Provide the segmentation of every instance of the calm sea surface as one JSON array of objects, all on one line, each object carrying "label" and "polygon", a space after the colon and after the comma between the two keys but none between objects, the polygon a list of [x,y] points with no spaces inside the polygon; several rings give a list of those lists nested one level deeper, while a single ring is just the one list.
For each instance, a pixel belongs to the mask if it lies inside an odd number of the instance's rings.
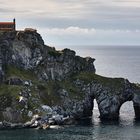
[{"label": "calm sea surface", "polygon": [[[128,102],[124,104],[123,104],[120,111],[120,120],[117,122],[101,122],[99,118],[98,119],[99,114],[97,105],[96,103],[93,112],[93,117],[89,119],[84,120],[79,124],[80,125],[63,127],[58,129],[44,130],[25,129],[21,130],[4,130],[0,131],[0,140],[140,140],[140,122],[136,122],[134,118],[134,113],[133,106],[132,102]],[[96,66],[97,73],[103,75],[103,76],[118,77],[122,77],[127,78],[132,82],[139,82],[140,84],[140,47],[84,47],[80,46],[82,47],[70,47],[75,50],[82,56],[91,56],[95,58],[96,58],[95,66]]]},{"label": "calm sea surface", "polygon": [[96,69],[96,73],[104,76],[111,77],[123,77],[128,79],[132,82],[139,82],[140,84],[140,46],[86,46],[88,47],[82,46],[78,46],[80,47],[70,47],[71,49],[76,50],[77,54],[81,56],[90,56],[96,59],[95,64]]}]

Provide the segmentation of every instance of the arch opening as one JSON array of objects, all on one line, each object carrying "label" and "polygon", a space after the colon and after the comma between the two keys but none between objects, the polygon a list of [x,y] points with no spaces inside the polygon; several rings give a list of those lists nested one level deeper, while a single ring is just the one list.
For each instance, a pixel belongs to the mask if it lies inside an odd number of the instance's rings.
[{"label": "arch opening", "polygon": [[93,104],[94,104],[92,112],[92,123],[99,123],[100,121],[100,117],[99,119],[100,115],[100,114],[98,106],[96,99],[93,99]]},{"label": "arch opening", "polygon": [[132,120],[133,121],[135,117],[135,115],[133,103],[132,101],[128,101],[124,103],[123,103],[121,107],[120,108],[119,114],[120,120],[125,121],[129,120],[130,122]]},{"label": "arch opening", "polygon": [[[118,111],[119,115],[119,118],[117,118],[121,121],[127,121],[125,122],[129,121],[130,123],[133,122],[134,118],[135,120],[135,113],[133,103],[133,101],[128,101],[124,103],[123,103],[119,109],[119,113]],[[93,100],[94,107],[93,105],[92,116],[92,122],[95,123],[95,122],[99,122],[101,121],[100,118],[100,113],[96,99]],[[111,120],[113,120],[112,118]]]}]

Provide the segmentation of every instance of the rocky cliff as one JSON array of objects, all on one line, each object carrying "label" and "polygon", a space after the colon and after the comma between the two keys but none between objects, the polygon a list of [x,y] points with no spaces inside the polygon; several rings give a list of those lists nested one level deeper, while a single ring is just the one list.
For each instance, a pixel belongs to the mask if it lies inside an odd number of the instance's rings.
[{"label": "rocky cliff", "polygon": [[[95,68],[93,63],[95,59],[89,57],[83,58],[75,54],[75,52],[69,49],[65,49],[61,51],[58,51],[51,47],[45,45],[40,35],[34,31],[14,31],[10,32],[0,32],[0,102],[0,121],[4,122],[21,123],[25,125],[38,125],[34,123],[38,123],[40,122],[35,120],[39,120],[49,124],[54,123],[58,124],[63,123],[72,123],[71,117],[73,120],[91,116],[94,105],[92,100],[96,99],[97,101],[100,113],[100,117],[104,119],[115,119],[119,117],[119,110],[121,106],[124,102],[132,100],[134,102],[134,106],[136,117],[139,118],[140,116],[140,86],[137,84],[131,84],[128,80],[121,78],[108,78],[100,76],[95,74]],[[27,121],[31,121],[27,123]]]}]

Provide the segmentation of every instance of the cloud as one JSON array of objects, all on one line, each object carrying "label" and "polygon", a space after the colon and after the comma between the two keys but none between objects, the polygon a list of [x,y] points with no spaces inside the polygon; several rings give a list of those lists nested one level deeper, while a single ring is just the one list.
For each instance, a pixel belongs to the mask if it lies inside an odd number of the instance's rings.
[{"label": "cloud", "polygon": [[60,27],[79,26],[85,28],[85,27],[89,28],[131,28],[135,29],[139,28],[140,16],[140,0],[131,1],[129,0],[68,0],[29,0],[31,1],[23,0],[13,0],[11,1],[7,0],[0,0],[0,7],[2,7],[2,9],[0,9],[0,14],[1,20],[7,20],[11,18],[16,17],[22,25],[27,23],[31,25],[47,26],[52,27]]},{"label": "cloud", "polygon": [[[29,13],[23,14],[22,15],[23,16],[27,16],[27,14],[29,15],[36,16],[34,15],[41,17],[52,17],[69,18],[78,18],[78,16],[81,16],[82,9],[84,5],[80,2],[79,1],[71,2],[73,1],[68,2],[63,0],[60,1],[56,0],[31,0],[27,2],[25,1],[27,0],[11,0],[13,1],[6,0],[3,2],[3,0],[0,0],[0,6],[4,8],[5,10],[12,9],[16,9],[17,13],[16,15],[19,16],[21,16],[21,14],[22,13],[18,14],[18,11],[24,10],[25,11],[29,11]],[[1,3],[2,1],[3,3]],[[3,16],[5,16],[4,14]],[[2,17],[2,14],[1,15]]]},{"label": "cloud", "polygon": [[106,29],[108,30],[103,29],[87,28],[83,28],[71,26],[70,27],[64,28],[44,28],[40,29],[40,31],[46,33],[50,35],[58,35],[62,36],[67,35],[76,35],[74,36],[79,35],[77,36],[82,35],[84,36],[89,35],[96,35],[98,33],[140,33],[140,30],[138,29],[134,30],[130,30],[126,29],[128,30],[116,29],[112,30],[114,29]]},{"label": "cloud", "polygon": [[140,0],[133,0],[135,1],[131,0],[114,0],[114,4],[116,4],[116,6],[127,7],[136,7],[134,8],[139,7],[140,7]]},{"label": "cloud", "polygon": [[47,33],[49,42],[55,42],[61,44],[60,40],[61,41],[66,44],[70,39],[72,43],[79,43],[86,43],[86,42],[91,44],[94,43],[98,44],[109,43],[135,43],[140,44],[139,37],[140,37],[139,33],[140,27],[139,25],[140,21],[140,0],[133,0],[135,1],[129,0],[27,0],[0,0],[0,16],[3,21],[11,20],[15,17],[17,20],[17,29],[25,28],[26,27],[31,27],[36,28],[41,31],[41,33],[45,35]]},{"label": "cloud", "polygon": [[[129,12],[130,11],[129,8],[139,8],[140,6],[140,0],[131,1],[125,0],[85,0],[68,0],[70,1],[64,0],[29,0],[31,1],[23,0],[11,0],[13,1],[5,0],[0,0],[0,6],[4,9],[8,11],[8,9],[14,10],[15,8],[17,12],[16,16],[22,16],[26,17],[27,15],[39,17],[64,18],[85,18],[88,16],[92,17],[93,16],[99,16],[103,14],[104,17],[104,13],[109,14],[109,16],[114,14],[115,12],[117,15],[118,11],[123,11],[123,8],[127,8]],[[18,12],[18,11],[28,11],[22,14]],[[1,16],[5,16],[6,14],[5,15],[1,14]]]},{"label": "cloud", "polygon": [[66,28],[43,28],[38,31],[43,35],[43,37],[45,40],[46,44],[49,44],[47,43],[48,41],[50,45],[57,46],[59,45],[60,46],[64,44],[71,45],[110,45],[116,44],[117,45],[136,45],[140,44],[140,40],[139,38],[140,34],[140,30],[139,29],[135,30],[131,30],[113,29],[106,29],[108,30],[102,29],[87,28],[73,27],[70,27]]},{"label": "cloud", "polygon": [[68,35],[74,35],[76,36],[79,35],[77,36],[84,35],[82,36],[87,35],[94,35],[96,32],[97,31],[93,28],[90,29],[86,28],[75,27],[71,26],[72,27],[64,28],[49,28],[43,29],[47,34],[52,35],[63,35],[61,36]]}]

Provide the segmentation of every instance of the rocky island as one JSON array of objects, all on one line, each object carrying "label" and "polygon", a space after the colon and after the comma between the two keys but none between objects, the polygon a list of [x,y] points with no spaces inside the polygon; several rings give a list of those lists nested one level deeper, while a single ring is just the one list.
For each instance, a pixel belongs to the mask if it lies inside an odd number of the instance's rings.
[{"label": "rocky island", "polygon": [[4,31],[0,32],[0,128],[18,128],[31,127],[46,128],[51,125],[57,124],[55,125],[73,124],[80,119],[94,115],[92,111],[94,107],[94,98],[97,102],[101,119],[113,120],[119,118],[119,111],[122,104],[128,101],[133,101],[135,116],[138,120],[140,117],[140,85],[138,84],[130,83],[127,79],[119,78],[109,78],[100,76],[95,73],[96,72],[94,64],[95,59],[89,57],[83,58],[79,56],[72,50],[66,49],[59,51],[55,50],[55,48],[45,45],[41,36],[34,30],[26,30],[24,31]]}]

